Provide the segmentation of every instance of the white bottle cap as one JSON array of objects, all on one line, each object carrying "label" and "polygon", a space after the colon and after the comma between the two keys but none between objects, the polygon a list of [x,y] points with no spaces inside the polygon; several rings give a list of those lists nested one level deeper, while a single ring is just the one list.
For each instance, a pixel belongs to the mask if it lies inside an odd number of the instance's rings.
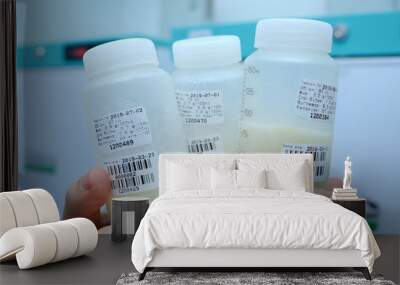
[{"label": "white bottle cap", "polygon": [[85,70],[89,78],[90,78],[117,70],[124,69],[138,65],[151,64],[158,66],[158,60],[154,44],[151,40],[143,38],[132,38],[130,39],[118,40],[99,45],[89,50],[84,54],[83,59]]},{"label": "white bottle cap", "polygon": [[236,36],[213,36],[209,37],[201,37],[177,41],[173,45],[173,51],[174,63],[177,68],[203,68],[223,66],[230,65],[241,61],[241,54],[240,39]]},{"label": "white bottle cap", "polygon": [[330,52],[332,44],[332,27],[329,23],[314,20],[302,19],[286,19],[283,18],[279,19],[266,19],[262,20],[257,23],[255,39],[255,48],[294,48],[324,52]]}]

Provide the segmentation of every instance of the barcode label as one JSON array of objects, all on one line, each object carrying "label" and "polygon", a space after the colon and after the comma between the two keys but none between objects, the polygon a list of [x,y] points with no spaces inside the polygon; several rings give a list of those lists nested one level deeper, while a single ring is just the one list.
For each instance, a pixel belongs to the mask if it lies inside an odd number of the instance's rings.
[{"label": "barcode label", "polygon": [[325,181],[328,177],[329,163],[328,158],[329,160],[328,151],[328,146],[324,145],[320,145],[298,144],[292,144],[286,143],[288,144],[283,144],[282,149],[282,153],[291,154],[303,154],[305,153],[313,155],[314,165],[314,181],[318,182]]},{"label": "barcode label", "polygon": [[134,171],[142,170],[152,168],[152,166],[151,159],[147,158],[144,159],[138,159],[128,162],[120,164],[115,164],[109,165],[108,164],[107,169],[111,175],[118,175],[128,173],[130,173]]},{"label": "barcode label", "polygon": [[117,196],[123,194],[130,192],[147,190],[157,188],[156,156],[154,151],[147,152],[117,159],[111,161],[105,162],[106,168],[112,179],[112,186],[113,194]]},{"label": "barcode label", "polygon": [[314,177],[320,177],[324,175],[325,173],[325,166],[321,165],[319,166],[314,166]]},{"label": "barcode label", "polygon": [[201,138],[197,138],[189,139],[188,144],[188,152],[190,153],[194,153],[215,152],[223,152],[223,144],[222,139],[220,136],[216,135],[216,136],[205,137]]},{"label": "barcode label", "polygon": [[152,183],[155,181],[153,172],[149,174],[147,174],[130,177],[112,180],[112,188],[113,190],[119,188],[127,188],[139,186],[147,184]]},{"label": "barcode label", "polygon": [[216,148],[216,146],[214,142],[207,142],[209,143],[204,143],[192,144],[188,146],[188,149],[189,153],[201,153],[215,150]]}]

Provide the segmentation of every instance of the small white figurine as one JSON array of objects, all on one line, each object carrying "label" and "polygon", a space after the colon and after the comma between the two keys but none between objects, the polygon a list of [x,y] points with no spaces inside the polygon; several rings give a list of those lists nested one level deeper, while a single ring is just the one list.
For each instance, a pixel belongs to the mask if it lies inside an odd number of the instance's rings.
[{"label": "small white figurine", "polygon": [[352,179],[352,163],[350,157],[348,156],[345,161],[344,164],[344,172],[343,185],[343,189],[352,189],[351,185]]}]

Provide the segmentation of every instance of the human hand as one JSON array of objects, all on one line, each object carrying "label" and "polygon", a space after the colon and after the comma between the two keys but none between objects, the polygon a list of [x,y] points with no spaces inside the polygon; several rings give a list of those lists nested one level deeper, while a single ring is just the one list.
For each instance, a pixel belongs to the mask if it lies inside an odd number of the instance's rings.
[{"label": "human hand", "polygon": [[95,224],[98,229],[109,224],[108,218],[104,215],[102,215],[100,210],[101,206],[105,204],[111,196],[112,192],[111,184],[111,180],[107,172],[101,168],[96,168],[89,171],[86,175],[81,177],[76,181],[72,185],[68,190],[65,198],[64,219],[68,219],[78,217],[83,217],[91,220]]}]

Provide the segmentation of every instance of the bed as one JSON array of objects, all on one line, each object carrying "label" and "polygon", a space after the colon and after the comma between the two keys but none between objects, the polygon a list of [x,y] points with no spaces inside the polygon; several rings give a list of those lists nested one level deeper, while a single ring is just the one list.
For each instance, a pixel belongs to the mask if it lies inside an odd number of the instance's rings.
[{"label": "bed", "polygon": [[211,267],[236,268],[242,271],[246,268],[295,267],[350,267],[362,271],[366,279],[370,279],[374,261],[380,254],[379,248],[365,219],[333,202],[327,197],[313,194],[313,155],[306,154],[161,154],[159,161],[159,198],[154,200],[142,221],[135,235],[132,245],[132,261],[136,269],[141,273],[138,279],[143,279],[147,271],[156,268]]}]

